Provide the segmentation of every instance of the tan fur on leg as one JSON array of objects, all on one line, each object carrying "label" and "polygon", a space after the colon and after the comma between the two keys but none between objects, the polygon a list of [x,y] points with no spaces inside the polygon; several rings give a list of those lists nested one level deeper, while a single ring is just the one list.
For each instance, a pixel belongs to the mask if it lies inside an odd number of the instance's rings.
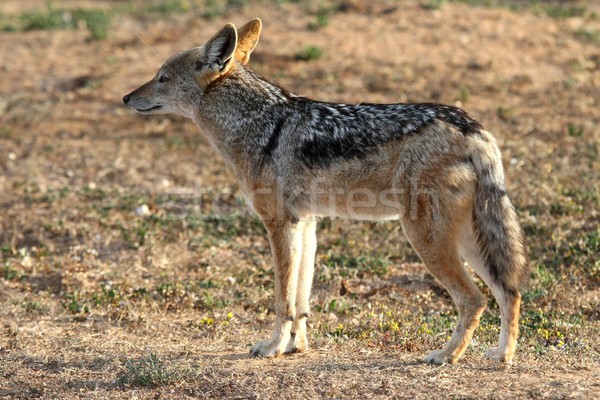
[{"label": "tan fur on leg", "polygon": [[501,324],[499,344],[498,347],[490,348],[485,355],[488,358],[499,361],[503,361],[509,364],[512,362],[516,348],[518,333],[518,326],[520,311],[520,293],[515,296],[508,293],[502,286],[495,282],[490,275],[488,268],[485,267],[485,261],[478,247],[474,236],[472,230],[471,224],[467,224],[463,229],[459,250],[461,255],[473,269],[478,276],[489,286],[491,291],[499,306],[501,314]]},{"label": "tan fur on leg", "polygon": [[270,340],[260,342],[251,349],[251,353],[256,356],[271,357],[284,353],[291,336],[292,325],[296,318],[296,295],[298,284],[298,277],[302,253],[305,222],[288,219],[264,221],[268,232],[272,251],[275,274],[275,301],[276,319],[273,334]]},{"label": "tan fur on leg", "polygon": [[303,238],[302,258],[299,270],[299,276],[296,297],[296,318],[292,325],[292,336],[286,349],[286,353],[301,352],[309,349],[306,329],[307,323],[307,319],[310,313],[310,308],[309,301],[314,271],[315,255],[317,243],[316,240],[316,226],[317,222],[315,218],[306,221],[304,229]]}]

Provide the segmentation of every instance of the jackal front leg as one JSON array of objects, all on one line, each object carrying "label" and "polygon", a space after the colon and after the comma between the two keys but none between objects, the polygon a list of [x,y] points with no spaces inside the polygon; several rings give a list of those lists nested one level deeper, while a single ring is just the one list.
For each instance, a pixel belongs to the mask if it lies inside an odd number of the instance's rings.
[{"label": "jackal front leg", "polygon": [[314,271],[315,255],[317,242],[316,241],[316,226],[317,222],[315,218],[311,217],[305,222],[303,232],[301,262],[299,267],[296,297],[296,317],[292,324],[291,335],[285,353],[291,353],[302,352],[308,350],[307,326],[307,322],[310,312],[310,307],[309,303]]},{"label": "jackal front leg", "polygon": [[274,265],[275,289],[275,306],[276,316],[273,334],[270,340],[262,341],[253,346],[251,353],[256,356],[269,357],[275,357],[285,352],[291,337],[292,326],[297,316],[296,309],[296,295],[298,284],[298,274],[302,256],[303,240],[303,235],[306,222],[285,218],[266,221],[264,223],[269,235]]}]

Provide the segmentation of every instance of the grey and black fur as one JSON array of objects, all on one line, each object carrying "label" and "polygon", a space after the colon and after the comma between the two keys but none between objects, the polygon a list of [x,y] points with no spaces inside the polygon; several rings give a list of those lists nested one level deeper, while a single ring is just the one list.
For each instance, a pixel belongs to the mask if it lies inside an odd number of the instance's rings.
[{"label": "grey and black fur", "polygon": [[308,316],[316,246],[316,218],[328,216],[369,220],[398,219],[409,240],[431,272],[449,292],[459,311],[459,321],[446,348],[429,353],[423,360],[432,363],[456,362],[464,352],[487,302],[462,263],[464,259],[490,288],[499,305],[502,316],[499,347],[488,350],[486,357],[510,362],[514,356],[518,331],[520,293],[529,275],[528,259],[522,231],[506,190],[500,152],[492,135],[466,113],[458,108],[435,104],[336,104],[315,101],[292,94],[254,73],[246,67],[261,32],[261,22],[257,18],[238,29],[229,23],[202,46],[179,54],[168,60],[153,79],[125,97],[123,102],[142,113],[176,113],[190,118],[200,127],[233,170],[250,205],[262,219],[268,232],[274,261],[276,317],[272,338],[255,345],[250,352],[260,357],[307,350],[306,320]]}]

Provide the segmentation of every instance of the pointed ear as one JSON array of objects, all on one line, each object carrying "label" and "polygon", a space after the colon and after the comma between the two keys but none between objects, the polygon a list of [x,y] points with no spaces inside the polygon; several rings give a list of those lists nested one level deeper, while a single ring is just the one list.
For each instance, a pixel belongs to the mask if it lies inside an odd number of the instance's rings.
[{"label": "pointed ear", "polygon": [[262,28],[262,23],[259,18],[255,18],[247,23],[237,30],[238,36],[238,45],[235,53],[235,57],[241,64],[246,65],[249,61],[251,53],[257,45]]},{"label": "pointed ear", "polygon": [[227,66],[234,56],[237,44],[237,30],[233,24],[227,24],[209,40],[204,44],[204,62],[209,65],[210,68],[222,71]]}]

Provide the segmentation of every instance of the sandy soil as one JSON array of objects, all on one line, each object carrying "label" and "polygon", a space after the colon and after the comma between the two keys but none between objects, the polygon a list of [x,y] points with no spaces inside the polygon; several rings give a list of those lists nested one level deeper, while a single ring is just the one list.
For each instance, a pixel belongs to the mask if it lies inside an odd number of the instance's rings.
[{"label": "sandy soil", "polygon": [[[590,10],[584,15],[557,19],[531,10],[516,12],[504,7],[475,7],[453,1],[437,9],[424,8],[425,1],[349,1],[331,15],[321,29],[308,28],[326,2],[251,2],[244,6],[231,6],[212,19],[203,18],[203,7],[184,13],[139,15],[122,9],[124,1],[55,1],[56,6],[96,8],[113,14],[108,40],[90,41],[87,29],[0,33],[0,253],[0,398],[282,398],[593,398],[600,391],[599,286],[597,255],[582,250],[582,238],[598,238],[600,170],[600,42],[585,38],[582,32],[600,32],[595,2],[578,2]],[[263,230],[242,208],[234,177],[193,124],[178,117],[136,116],[122,105],[121,97],[152,77],[164,60],[175,53],[201,43],[226,22],[242,23],[259,15],[264,22],[263,35],[250,63],[255,70],[295,92],[322,100],[350,102],[440,102],[462,106],[497,136],[504,157],[509,188],[530,242],[534,274],[531,293],[542,293],[524,306],[529,315],[563,315],[568,346],[550,345],[547,331],[532,329],[511,369],[482,359],[482,352],[490,345],[492,324],[479,330],[464,359],[458,365],[434,367],[418,363],[419,358],[444,342],[449,331],[423,333],[409,324],[426,316],[454,318],[450,300],[418,261],[396,225],[335,221],[322,223],[313,303],[316,310],[311,330],[312,352],[271,360],[252,359],[246,354],[251,344],[268,335],[272,321],[269,252]],[[222,209],[237,214],[226,220],[166,217],[172,205],[194,213],[199,191]],[[356,257],[368,253],[385,260],[389,268],[384,275],[330,266],[337,255]],[[404,323],[399,334],[387,334],[375,325],[375,335],[365,339],[338,327],[359,326],[371,318],[389,322],[390,315]],[[139,367],[152,353],[162,360],[150,385],[126,381],[130,364]],[[2,1],[1,12],[8,15],[45,7],[46,1]],[[306,45],[320,48],[323,56],[313,61],[299,61],[297,55]],[[360,290],[342,297],[340,273]],[[361,293],[385,285],[392,287],[365,298]],[[141,205],[148,205],[148,216],[135,215]]]}]

